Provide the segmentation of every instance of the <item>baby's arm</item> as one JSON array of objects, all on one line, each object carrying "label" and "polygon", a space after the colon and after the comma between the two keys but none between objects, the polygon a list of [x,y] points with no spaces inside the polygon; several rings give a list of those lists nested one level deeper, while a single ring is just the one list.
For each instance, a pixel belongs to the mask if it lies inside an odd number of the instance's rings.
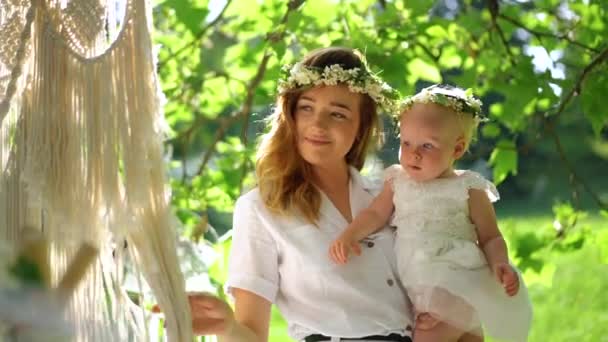
[{"label": "baby's arm", "polygon": [[390,218],[393,211],[393,193],[390,181],[385,181],[383,188],[380,194],[375,197],[370,206],[360,212],[340,235],[332,244],[329,251],[331,259],[338,263],[342,264],[347,262],[348,256],[351,251],[357,255],[361,252],[357,242],[384,226]]},{"label": "baby's arm", "polygon": [[484,253],[491,268],[498,280],[504,287],[507,294],[511,296],[515,295],[519,288],[519,280],[518,276],[514,270],[509,264],[507,246],[498,228],[494,208],[484,190],[469,189],[469,209],[471,221],[476,227],[478,242]]}]

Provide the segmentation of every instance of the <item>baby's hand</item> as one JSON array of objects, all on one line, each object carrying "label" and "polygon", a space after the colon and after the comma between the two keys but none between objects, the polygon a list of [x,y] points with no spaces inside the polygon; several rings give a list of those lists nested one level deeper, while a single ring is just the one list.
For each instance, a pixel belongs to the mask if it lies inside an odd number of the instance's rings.
[{"label": "baby's hand", "polygon": [[497,279],[503,286],[507,295],[513,296],[518,293],[519,285],[519,279],[518,275],[510,264],[504,263],[496,263],[493,268],[494,273]]},{"label": "baby's hand", "polygon": [[432,315],[430,313],[424,312],[416,315],[415,326],[416,330],[429,330],[436,326],[440,321]]},{"label": "baby's hand", "polygon": [[352,251],[355,255],[361,255],[361,249],[359,243],[352,238],[349,234],[345,234],[343,233],[334,241],[330,247],[329,252],[329,256],[335,263],[339,264],[343,264],[347,263],[349,255]]}]

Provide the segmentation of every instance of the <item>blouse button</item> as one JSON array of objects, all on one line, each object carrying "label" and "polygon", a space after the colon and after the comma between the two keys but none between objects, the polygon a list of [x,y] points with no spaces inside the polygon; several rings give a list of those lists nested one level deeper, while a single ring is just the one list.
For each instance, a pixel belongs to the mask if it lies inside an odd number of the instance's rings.
[{"label": "blouse button", "polygon": [[387,281],[386,281],[389,286],[393,286],[394,284],[394,283],[393,279],[387,279]]},{"label": "blouse button", "polygon": [[370,249],[371,248],[374,246],[374,242],[370,242],[372,241],[368,242],[367,241],[367,245]]}]

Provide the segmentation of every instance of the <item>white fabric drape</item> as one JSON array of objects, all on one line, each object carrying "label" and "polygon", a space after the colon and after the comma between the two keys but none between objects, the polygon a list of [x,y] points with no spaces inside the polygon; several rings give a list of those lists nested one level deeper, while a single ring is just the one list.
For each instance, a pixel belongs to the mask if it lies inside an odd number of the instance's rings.
[{"label": "white fabric drape", "polygon": [[113,255],[114,245],[129,241],[129,254],[149,285],[166,316],[168,337],[173,341],[192,341],[189,310],[176,251],[176,237],[168,204],[169,198],[162,155],[162,142],[165,124],[150,35],[150,5],[144,0],[127,0],[124,18],[117,20],[117,2],[92,0],[44,1],[0,0],[0,183],[0,238],[21,244],[25,227],[34,228],[50,241],[51,277],[54,285],[59,280],[82,242],[89,242],[100,249],[99,257],[68,303],[65,315],[74,324],[79,341],[124,340],[128,336],[147,341],[146,329],[131,326],[144,311],[131,310],[121,287],[123,271],[120,249]]}]

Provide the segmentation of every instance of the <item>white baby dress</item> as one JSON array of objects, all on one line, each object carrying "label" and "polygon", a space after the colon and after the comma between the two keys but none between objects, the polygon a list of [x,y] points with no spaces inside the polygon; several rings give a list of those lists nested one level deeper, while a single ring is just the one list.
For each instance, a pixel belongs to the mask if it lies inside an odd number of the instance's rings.
[{"label": "white baby dress", "polygon": [[[520,285],[518,293],[510,298],[493,275],[481,250],[478,246],[475,227],[469,219],[468,190],[472,188],[486,191],[491,202],[498,200],[498,193],[494,185],[475,172],[469,171],[456,171],[456,177],[442,178],[424,182],[417,182],[411,179],[399,164],[386,169],[386,179],[392,182],[394,197],[395,213],[393,224],[397,226],[397,236],[395,244],[399,275],[417,311],[433,313],[440,316],[441,320],[465,330],[470,331],[482,323],[484,335],[503,341],[526,341],[532,319],[532,311],[526,287],[520,274]],[[464,302],[469,305],[457,305]]]}]

